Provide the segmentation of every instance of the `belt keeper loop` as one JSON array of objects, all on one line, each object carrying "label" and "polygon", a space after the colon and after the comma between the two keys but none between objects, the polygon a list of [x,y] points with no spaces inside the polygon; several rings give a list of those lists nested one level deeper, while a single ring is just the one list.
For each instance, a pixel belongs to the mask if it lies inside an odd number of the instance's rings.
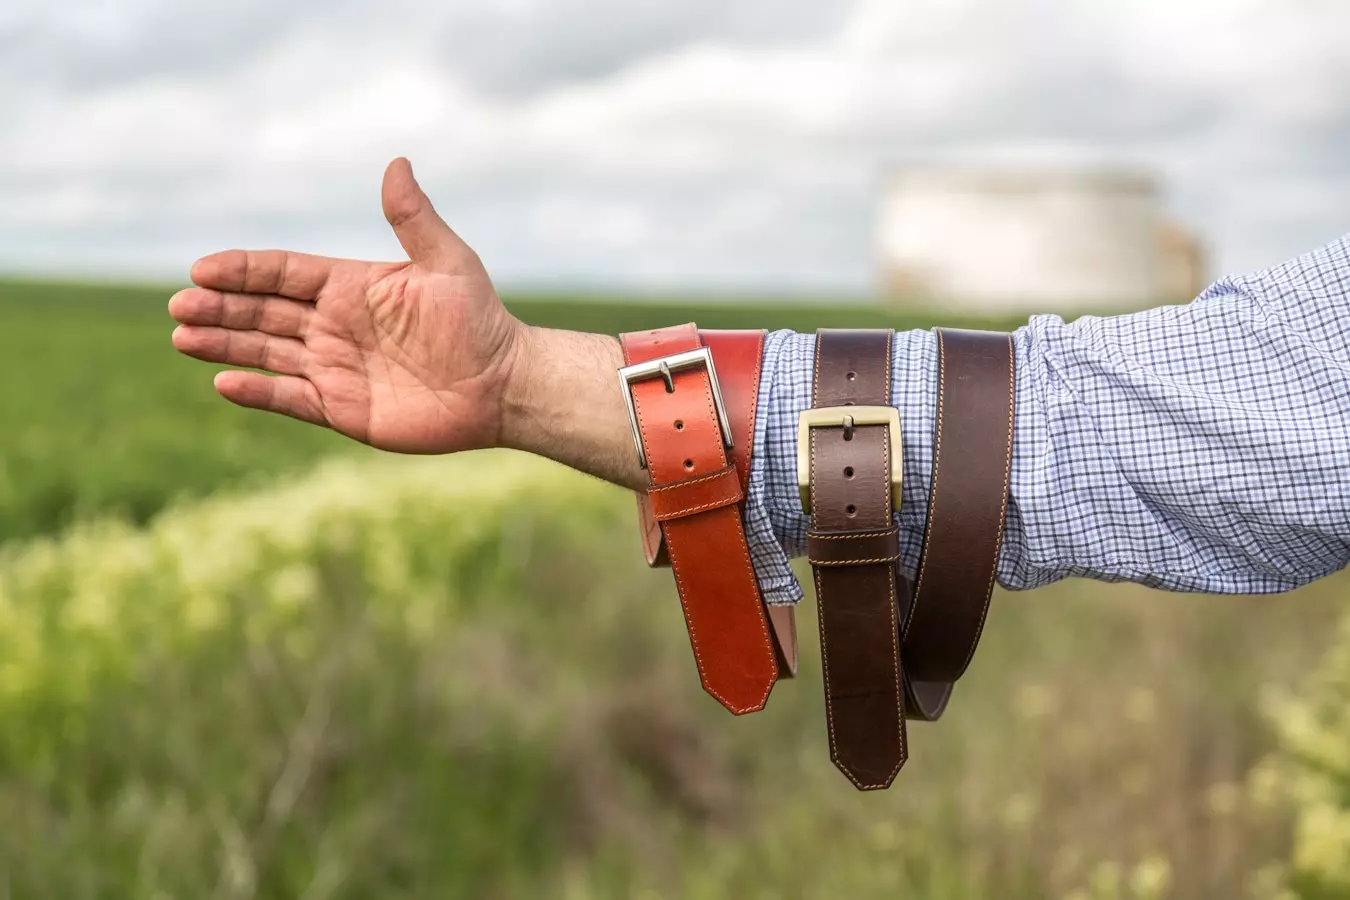
[{"label": "belt keeper loop", "polygon": [[659,523],[739,503],[744,497],[735,465],[730,464],[717,471],[665,484],[649,490],[648,495],[654,517]]},{"label": "belt keeper loop", "polygon": [[898,528],[893,527],[888,529],[837,533],[808,532],[808,559],[812,565],[833,567],[875,565],[887,562],[897,562],[900,557]]}]

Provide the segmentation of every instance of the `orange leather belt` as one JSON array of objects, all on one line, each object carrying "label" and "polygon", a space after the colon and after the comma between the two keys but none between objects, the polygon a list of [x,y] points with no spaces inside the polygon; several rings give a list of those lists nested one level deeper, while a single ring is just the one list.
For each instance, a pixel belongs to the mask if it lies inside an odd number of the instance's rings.
[{"label": "orange leather belt", "polygon": [[619,373],[630,416],[638,458],[649,474],[649,489],[638,497],[644,547],[650,565],[668,561],[673,571],[701,682],[707,692],[735,715],[761,710],[779,674],[796,669],[795,631],[790,609],[766,611],[749,557],[741,516],[749,469],[763,332],[698,332],[693,323],[669,328],[620,335],[625,364]]},{"label": "orange leather belt", "polygon": [[891,405],[891,331],[822,330],[818,333],[812,407],[800,415],[798,434],[798,479],[804,510],[812,516],[807,552],[815,573],[831,757],[859,789],[887,788],[907,759],[906,714],[930,721],[940,716],[979,639],[992,587],[1008,493],[1013,415],[1013,356],[1009,335],[939,329],[939,380],[932,491],[915,595],[899,568],[899,540],[893,517],[901,500],[901,449],[898,411]]}]

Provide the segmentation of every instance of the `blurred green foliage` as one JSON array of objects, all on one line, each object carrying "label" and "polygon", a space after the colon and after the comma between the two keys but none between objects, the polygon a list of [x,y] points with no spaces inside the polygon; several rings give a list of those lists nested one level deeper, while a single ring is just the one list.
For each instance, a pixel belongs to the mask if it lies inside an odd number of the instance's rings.
[{"label": "blurred green foliage", "polygon": [[165,309],[170,290],[33,285],[0,282],[0,529],[0,540],[51,532],[77,520],[111,513],[141,524],[177,495],[198,495],[227,482],[239,482],[300,466],[327,452],[363,449],[323,430],[275,416],[247,415],[216,396],[211,385],[213,368],[176,354],[168,342],[173,325]]},{"label": "blurred green foliage", "polygon": [[1166,596],[1131,586],[1065,583],[1025,596],[998,594],[981,651],[942,723],[912,727],[913,756],[892,791],[860,795],[828,763],[810,606],[802,608],[802,677],[778,684],[766,712],[734,719],[700,692],[668,573],[642,567],[627,493],[530,457],[494,451],[444,459],[337,460],[275,487],[176,506],[142,529],[117,521],[86,523],[60,537],[12,544],[0,556],[0,872],[18,897],[742,897],[1131,898],[1253,896],[1291,851],[1291,813],[1258,804],[1241,788],[1255,763],[1277,747],[1252,698],[1272,686],[1292,689],[1330,638],[1346,580],[1329,580],[1285,599]]},{"label": "blurred green foliage", "polygon": [[[891,791],[859,795],[828,762],[811,601],[801,607],[802,677],[778,684],[764,713],[733,719],[699,690],[669,573],[641,566],[629,495],[551,464],[504,452],[419,460],[376,454],[308,426],[234,409],[211,393],[209,369],[168,349],[167,291],[10,285],[0,286],[1,542],[0,585],[0,897],[864,898],[1329,898],[1350,896],[1350,622],[1342,627],[1347,572],[1282,598],[1180,596],[1080,581],[996,599],[979,653],[942,723],[911,726],[912,758]],[[560,303],[522,297],[511,304],[529,321],[612,332],[691,318],[709,327],[877,324],[878,309]]]},{"label": "blurred green foliage", "polygon": [[1270,869],[1271,883],[1280,889],[1279,896],[1319,900],[1350,897],[1350,616],[1344,617],[1336,644],[1300,692],[1268,690],[1262,704],[1279,737],[1279,749],[1259,766],[1250,780],[1255,801],[1292,814],[1294,822],[1293,846],[1288,863]]},{"label": "blurred green foliage", "polygon": [[[0,540],[51,532],[83,518],[113,514],[141,524],[176,496],[199,495],[219,486],[301,468],[319,456],[336,452],[375,454],[335,435],[297,422],[236,409],[216,396],[210,385],[215,368],[177,355],[168,343],[173,324],[164,308],[173,288],[0,282]],[[507,298],[512,311],[532,324],[612,334],[687,321],[706,327],[792,328],[810,331],[822,325],[928,327],[934,322],[920,314],[901,315],[876,306],[718,302],[714,297],[698,303],[605,300],[578,296],[538,297]]]}]

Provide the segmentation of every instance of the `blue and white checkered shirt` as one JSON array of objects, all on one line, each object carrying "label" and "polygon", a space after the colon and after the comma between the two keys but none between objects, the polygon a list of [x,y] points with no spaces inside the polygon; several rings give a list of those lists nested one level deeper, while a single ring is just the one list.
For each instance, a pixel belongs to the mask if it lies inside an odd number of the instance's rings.
[{"label": "blue and white checkered shirt", "polygon": [[[1136,582],[1177,592],[1268,593],[1289,590],[1350,565],[1350,235],[1324,248],[1263,272],[1219,281],[1192,303],[1114,317],[1086,316],[1067,324],[1058,316],[1036,316],[1015,332],[1016,415],[1010,502],[997,575],[1004,588],[1028,589],[1073,576]],[[815,336],[779,330],[766,339],[746,522],[752,557],[768,603],[794,603],[803,596],[787,560],[803,553],[809,521],[801,512],[795,481],[796,420],[810,401]],[[915,330],[895,335],[893,401],[902,413],[904,497],[898,519],[904,564],[912,577],[917,564],[930,484],[937,364],[934,334]]]}]

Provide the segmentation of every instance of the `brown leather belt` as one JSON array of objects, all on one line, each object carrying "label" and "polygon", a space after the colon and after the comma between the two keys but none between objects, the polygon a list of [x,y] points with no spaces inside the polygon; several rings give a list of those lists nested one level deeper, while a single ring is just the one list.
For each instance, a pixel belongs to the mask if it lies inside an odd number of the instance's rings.
[{"label": "brown leather belt", "polygon": [[903,651],[907,670],[907,707],[915,717],[932,722],[942,715],[956,681],[963,675],[977,648],[994,585],[1009,491],[1014,414],[1014,357],[1010,334],[939,327],[937,334],[939,366],[933,464],[928,512],[914,592],[905,614]]},{"label": "brown leather belt", "polygon": [[[901,455],[899,417],[891,399],[891,331],[822,330],[818,331],[812,409],[801,413],[798,434],[798,477],[804,508],[812,517],[807,546],[816,581],[831,759],[859,789],[887,788],[907,758],[906,712],[919,719],[936,719],[945,708],[954,682],[964,672],[978,642],[992,586],[1007,498],[1011,452],[1013,360],[1009,335],[940,329],[938,402],[933,486],[919,572],[920,590],[912,597],[899,566],[899,539],[893,516],[900,503]],[[910,654],[922,661],[922,678],[916,676]]]},{"label": "brown leather belt", "polygon": [[[638,499],[648,563],[658,564],[665,555],[673,571],[700,677],[705,690],[736,715],[762,709],[779,674],[779,658],[794,672],[797,660],[792,615],[776,614],[778,649],[771,635],[770,614],[765,608],[749,558],[740,510],[747,482],[763,331],[709,336],[708,346],[692,323],[671,328],[620,335],[626,364],[620,371],[640,461],[649,473],[650,487]],[[730,377],[724,386],[718,377],[718,366]]]},{"label": "brown leather belt", "polygon": [[[893,516],[899,502],[901,448],[898,411],[891,405],[891,332],[823,329],[817,332],[812,409],[800,414],[798,435],[799,487],[804,480],[803,507],[811,516],[807,553],[814,571],[822,655],[822,669],[831,760],[860,790],[888,787],[908,756],[903,704],[899,609],[897,602],[899,543]],[[806,479],[801,478],[802,453],[807,463]]]}]

